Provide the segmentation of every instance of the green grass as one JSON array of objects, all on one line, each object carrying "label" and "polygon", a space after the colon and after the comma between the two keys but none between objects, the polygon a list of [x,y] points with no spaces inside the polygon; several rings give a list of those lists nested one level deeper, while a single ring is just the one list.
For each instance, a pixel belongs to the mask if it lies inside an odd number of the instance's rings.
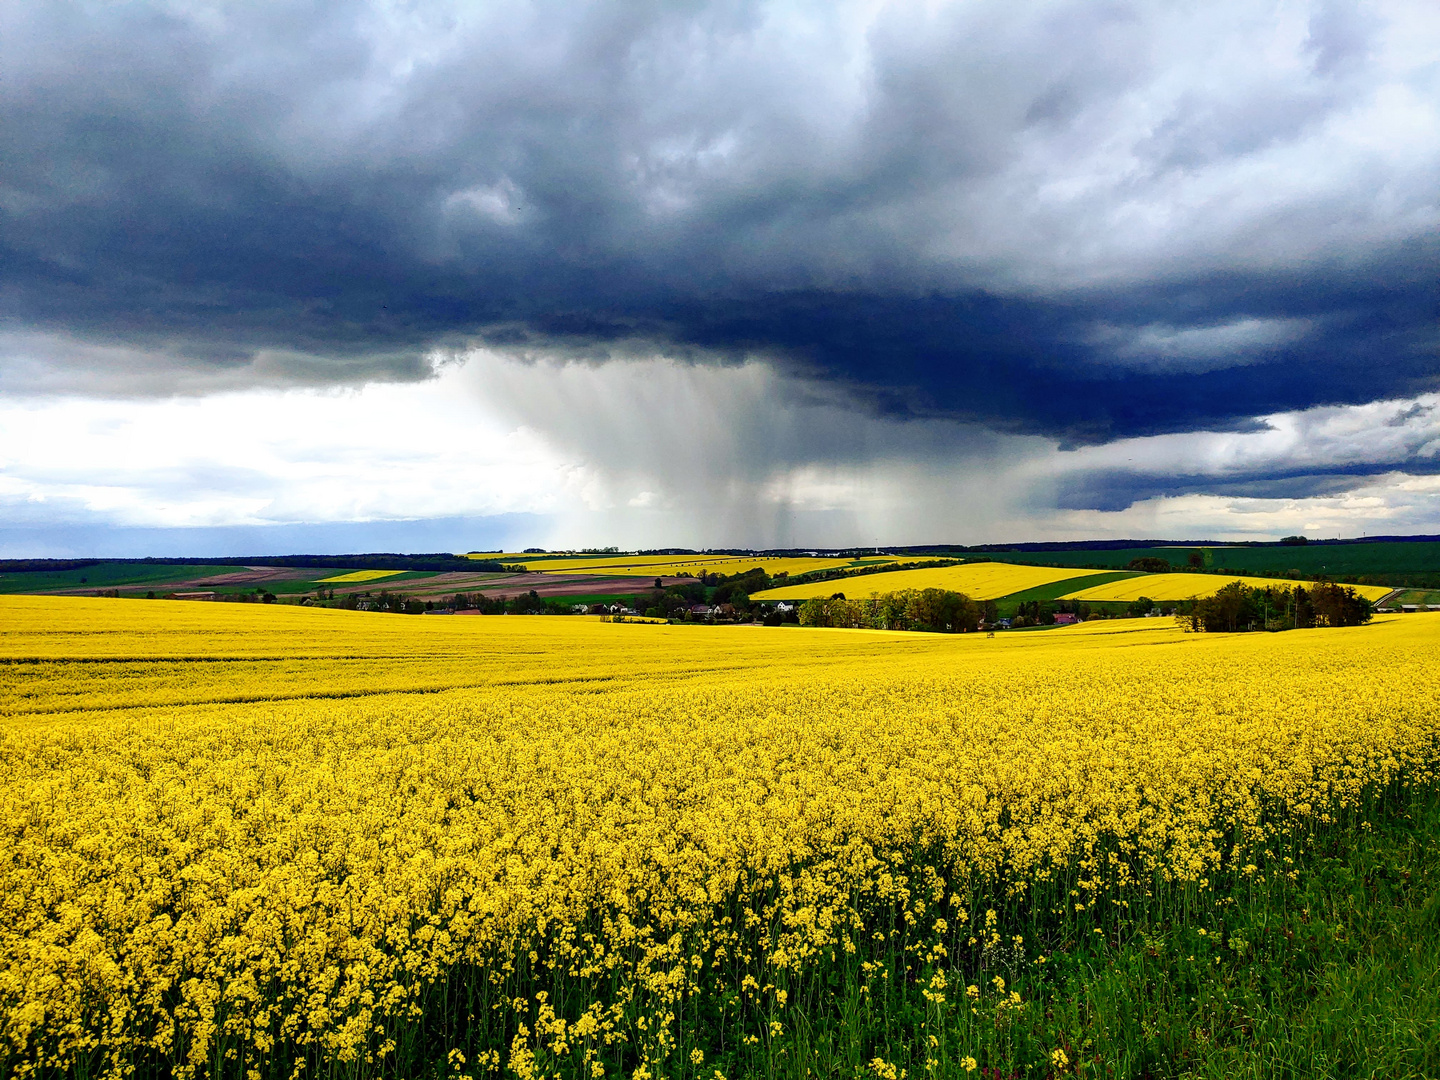
[{"label": "green grass", "polygon": [[[906,943],[916,926],[904,919],[867,923],[854,956],[839,950],[801,977],[773,974],[789,1003],[746,1001],[732,985],[693,996],[682,1005],[673,1053],[648,1068],[654,1080],[749,1080],[918,1080],[969,1077],[1048,1080],[1062,1076],[1139,1080],[1173,1077],[1320,1080],[1381,1077],[1408,1080],[1440,1076],[1440,844],[1440,791],[1397,786],[1363,810],[1281,841],[1255,867],[1220,872],[1209,890],[1160,882],[1107,895],[1079,911],[1061,886],[1035,886],[1026,901],[992,901],[999,910],[994,936],[985,942],[984,901],[966,923],[951,909],[952,946],[938,963]],[[492,1003],[482,973],[457,971],[437,999],[469,996],[470,1022],[429,1031],[428,1017],[407,1033],[411,1064],[396,1061],[397,1073],[443,1078],[449,1071],[421,1048],[462,1044],[471,1060],[486,1049],[505,1050],[514,1022]],[[631,1077],[639,1062],[621,1046],[606,1052],[606,1075]],[[551,1001],[568,1012],[584,1007],[586,991],[552,983]],[[539,1055],[545,1075],[579,1076],[571,1061]]]},{"label": "green grass", "polygon": [[1053,1018],[1046,1033],[1105,1063],[1115,1063],[1117,1075],[1364,1077],[1434,1076],[1440,1068],[1440,859],[1430,841],[1440,823],[1432,800],[1418,822],[1390,815],[1372,833],[1332,839],[1312,852],[1299,881],[1238,898],[1197,923],[1161,925],[1113,946],[1077,950],[1061,960],[1046,1005]]},{"label": "green grass", "polygon": [[1408,590],[1389,602],[1388,606],[1394,606],[1415,604],[1420,605],[1433,605],[1440,604],[1440,591],[1428,590]]},{"label": "green grass", "polygon": [[[852,980],[819,1008],[789,1017],[788,1034],[759,1053],[731,1062],[725,1076],[860,1076],[875,1056],[914,1077],[971,1075],[960,1065],[966,1056],[1004,1077],[1059,1076],[1050,1055],[1059,1048],[1070,1062],[1063,1075],[1123,1078],[1177,1077],[1414,1078],[1440,1076],[1440,844],[1440,798],[1428,791],[1397,797],[1368,816],[1311,838],[1291,880],[1281,873],[1189,899],[1185,919],[1161,905],[1120,920],[1103,911],[1088,928],[1083,917],[1066,927],[1022,914],[1004,929],[1002,948],[982,951],[961,979],[983,989],[972,1003],[953,982],[942,1005],[923,997],[930,970],[904,972],[898,963],[866,993]],[[1011,989],[1023,996],[1020,1008],[1001,1008],[999,1003]],[[1012,931],[1026,938],[1018,948],[1010,945]],[[1003,994],[989,980],[1005,978]]]}]

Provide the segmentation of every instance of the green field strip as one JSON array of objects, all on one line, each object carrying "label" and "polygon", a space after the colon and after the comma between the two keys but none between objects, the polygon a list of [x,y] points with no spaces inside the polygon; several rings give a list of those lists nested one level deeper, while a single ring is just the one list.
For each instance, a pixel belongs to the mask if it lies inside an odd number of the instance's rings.
[{"label": "green field strip", "polygon": [[1107,567],[1122,569],[1133,560],[1143,557],[1159,557],[1178,567],[1186,566],[1190,552],[1198,549],[1186,547],[1148,547],[1110,550],[1102,549],[1087,549],[1033,552],[1023,551],[1001,551],[984,553],[996,561],[1028,565],[1084,568]]},{"label": "green field strip", "polygon": [[246,566],[234,564],[214,564],[206,565],[102,563],[76,570],[15,572],[0,574],[0,594],[30,594],[65,589],[102,589],[143,587],[150,584],[171,582],[246,571]]},{"label": "green field strip", "polygon": [[[338,582],[324,582],[319,578],[302,581],[273,583],[276,587],[269,590],[279,595],[283,586],[286,593],[309,592],[320,588],[336,590],[337,594],[343,593],[391,591],[392,585],[429,580],[439,575],[436,571],[405,571],[391,575],[366,581]],[[346,571],[325,571],[324,576],[332,576]]]},{"label": "green field strip", "polygon": [[1440,591],[1432,590],[1411,589],[1406,590],[1389,602],[1388,606],[1409,605],[1413,604],[1422,605],[1440,605]]},{"label": "green field strip", "polygon": [[1200,552],[1207,571],[1224,569],[1251,576],[1285,575],[1293,572],[1309,576],[1361,576],[1380,577],[1396,574],[1440,574],[1440,541],[1406,541],[1368,543],[1244,546],[1165,546],[1109,550],[1095,549],[1031,552],[1019,550],[987,553],[998,561],[1051,566],[1113,566],[1120,569],[1136,558],[1149,557],[1165,559],[1178,570],[1184,570],[1193,552]]},{"label": "green field strip", "polygon": [[1140,571],[1118,571],[1113,573],[1089,575],[1082,577],[1071,578],[1038,586],[1005,596],[995,602],[1003,609],[1008,606],[1012,608],[1022,602],[1038,601],[1047,602],[1055,601],[1067,593],[1120,580],[1143,576]]}]

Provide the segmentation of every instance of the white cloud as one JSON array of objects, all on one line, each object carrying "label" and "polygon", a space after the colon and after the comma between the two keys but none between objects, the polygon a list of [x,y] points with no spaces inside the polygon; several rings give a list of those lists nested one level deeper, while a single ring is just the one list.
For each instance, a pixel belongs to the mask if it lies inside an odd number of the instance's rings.
[{"label": "white cloud", "polygon": [[1313,320],[1294,318],[1275,319],[1243,318],[1212,325],[1180,326],[1155,323],[1131,329],[1103,323],[1095,328],[1088,343],[1104,348],[1118,365],[1155,371],[1200,373],[1261,362],[1268,359],[1271,350],[1303,340],[1313,329]]},{"label": "white cloud", "polygon": [[402,386],[372,385],[360,391],[260,391],[141,401],[67,398],[0,399],[0,494],[11,520],[80,520],[100,516],[118,525],[175,527],[389,519],[551,510],[573,504],[585,482],[583,469],[560,457],[536,433],[501,426],[456,392],[453,372],[432,382]]},{"label": "white cloud", "polygon": [[1434,534],[1440,531],[1440,476],[1409,476],[1397,472],[1360,481],[1354,489],[1338,494],[1295,499],[1238,498],[1209,495],[1190,495],[1147,499],[1119,512],[1067,511],[1055,515],[1053,536],[1058,539],[1081,539],[1094,536],[1234,540],[1264,540],[1299,533],[1315,538]]},{"label": "white cloud", "polygon": [[1440,451],[1440,394],[1425,394],[1412,399],[1379,401],[1359,406],[1327,406],[1259,417],[1263,430],[1240,432],[1199,432],[1138,438],[1077,450],[1060,458],[1063,472],[1076,475],[1102,471],[1121,471],[1149,477],[1202,476],[1220,480],[1250,475],[1261,476],[1311,471],[1316,473],[1410,461],[1428,462]]},{"label": "white cloud", "polygon": [[445,210],[455,212],[468,211],[486,220],[502,226],[516,226],[522,222],[525,210],[524,195],[511,180],[505,178],[495,184],[478,186],[453,193],[444,200]]},{"label": "white cloud", "polygon": [[[947,421],[903,421],[864,413],[822,387],[799,383],[758,362],[715,368],[655,357],[598,364],[527,363],[479,351],[425,383],[371,386],[361,391],[269,390],[154,400],[0,398],[0,511],[11,526],[110,523],[117,526],[186,527],[377,521],[523,513],[544,515],[549,532],[531,541],[543,545],[783,546],[1141,536],[1247,538],[1305,531],[1319,534],[1440,531],[1440,487],[1434,479],[1387,469],[1395,461],[1432,462],[1440,449],[1440,396],[1272,415],[1262,431],[1157,436],[1061,453],[1049,439],[1000,435]],[[1303,498],[1259,498],[1212,494],[1149,497],[1143,486],[1183,475],[1223,483],[1308,469],[1323,474],[1370,462],[1385,475],[1355,478],[1343,492]],[[1057,509],[1067,488],[1116,478],[1139,485],[1140,499],[1121,511]]]}]

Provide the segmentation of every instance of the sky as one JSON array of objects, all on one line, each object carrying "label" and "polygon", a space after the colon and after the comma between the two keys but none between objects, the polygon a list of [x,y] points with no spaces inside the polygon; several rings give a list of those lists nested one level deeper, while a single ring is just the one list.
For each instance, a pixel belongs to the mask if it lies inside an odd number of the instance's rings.
[{"label": "sky", "polygon": [[1135,537],[1228,539],[1440,533],[1440,20],[1433,0],[1379,2],[691,3],[44,2],[0,5],[0,11],[0,557],[512,549],[518,547],[819,547]]}]

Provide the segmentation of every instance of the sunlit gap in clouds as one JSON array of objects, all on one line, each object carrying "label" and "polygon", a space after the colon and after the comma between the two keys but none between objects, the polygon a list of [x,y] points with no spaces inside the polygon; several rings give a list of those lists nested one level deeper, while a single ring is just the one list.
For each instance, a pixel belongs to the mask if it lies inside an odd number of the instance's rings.
[{"label": "sunlit gap in clouds", "polygon": [[[1242,539],[1304,529],[1324,534],[1432,532],[1440,520],[1440,482],[1428,473],[1440,446],[1440,409],[1435,396],[1266,416],[1255,431],[1158,436],[1066,451],[1043,436],[1002,434],[944,418],[904,419],[876,412],[828,382],[809,383],[761,361],[704,365],[652,355],[599,363],[519,358],[474,349],[444,364],[426,381],[339,390],[251,390],[190,398],[124,399],[45,397],[0,400],[0,504],[11,529],[57,525],[163,529],[290,527],[322,523],[382,523],[527,514],[538,546],[816,546],[1184,535]],[[1288,489],[1273,476],[1283,466]]]}]

